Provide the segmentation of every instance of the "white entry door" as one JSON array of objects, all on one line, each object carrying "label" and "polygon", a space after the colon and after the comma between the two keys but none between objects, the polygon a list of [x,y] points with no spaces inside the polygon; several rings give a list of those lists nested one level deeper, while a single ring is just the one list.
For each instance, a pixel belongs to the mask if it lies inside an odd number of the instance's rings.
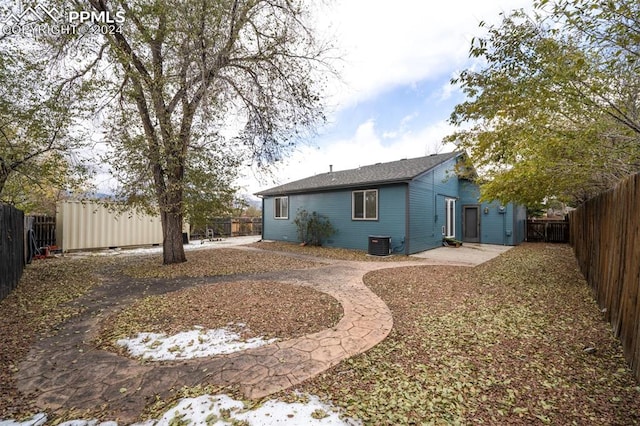
[{"label": "white entry door", "polygon": [[456,200],[451,198],[446,198],[445,200],[446,216],[445,214],[446,219],[445,228],[445,237],[449,237],[454,238],[456,234],[455,212],[455,208]]}]

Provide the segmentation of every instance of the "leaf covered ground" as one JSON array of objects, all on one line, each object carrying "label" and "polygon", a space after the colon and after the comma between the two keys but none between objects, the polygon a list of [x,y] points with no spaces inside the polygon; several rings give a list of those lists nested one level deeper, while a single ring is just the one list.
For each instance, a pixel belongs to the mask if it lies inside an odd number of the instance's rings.
[{"label": "leaf covered ground", "polygon": [[12,374],[17,370],[19,362],[27,355],[32,342],[39,336],[55,333],[58,324],[81,313],[86,307],[72,302],[100,283],[100,279],[92,272],[98,264],[107,264],[111,259],[48,259],[34,262],[26,267],[18,287],[7,297],[0,302],[0,377],[0,419],[27,412],[33,407],[29,400],[16,389]]},{"label": "leaf covered ground", "polygon": [[[248,275],[277,270],[302,269],[321,266],[321,262],[297,259],[276,254],[234,249],[202,249],[188,252],[188,263],[164,266],[160,255],[90,256],[81,258],[72,256],[36,261],[26,267],[18,287],[0,303],[0,384],[0,419],[23,418],[40,411],[33,403],[33,395],[24,395],[16,388],[14,374],[18,370],[20,361],[27,355],[33,342],[40,337],[57,334],[62,323],[83,313],[87,308],[78,300],[100,286],[102,299],[105,293],[114,293],[117,299],[120,287],[108,290],[109,282],[142,282],[149,286],[167,284],[168,293],[139,299],[102,322],[95,345],[123,352],[113,344],[113,339],[140,331],[161,331],[166,333],[199,325],[207,326],[224,325],[230,322],[242,322],[248,325],[250,335],[266,335],[286,339],[330,327],[342,317],[342,308],[333,297],[308,288],[275,282],[267,283],[248,280],[216,286],[205,284],[177,291],[171,283],[187,277],[210,277],[234,275]],[[304,306],[307,310],[305,315],[301,316],[298,309],[285,309],[291,306]]]},{"label": "leaf covered ground", "polygon": [[206,329],[217,329],[226,327],[229,323],[246,325],[242,329],[242,338],[251,338],[259,336],[269,339],[275,338],[284,340],[323,330],[334,326],[343,315],[342,307],[333,297],[307,287],[302,287],[275,281],[240,281],[234,282],[203,285],[161,295],[146,297],[107,317],[101,322],[102,326],[96,344],[101,348],[124,354],[123,348],[114,343],[119,339],[136,336],[140,331],[157,333],[174,334],[191,330],[195,326],[200,326]]},{"label": "leaf covered ground", "polygon": [[297,243],[278,241],[259,241],[248,246],[274,252],[285,252],[336,260],[362,261],[377,262],[416,261],[416,258],[402,255],[380,256],[369,255],[366,251],[331,247],[304,245]]},{"label": "leaf covered ground", "polygon": [[327,398],[346,409],[346,415],[360,418],[367,424],[605,424],[626,425],[640,423],[640,388],[623,359],[621,348],[594,302],[589,289],[579,272],[570,247],[526,244],[476,268],[418,266],[374,271],[365,276],[365,283],[388,304],[394,316],[394,327],[388,338],[368,352],[345,361],[304,385],[302,390]]},{"label": "leaf covered ground", "polygon": [[[389,305],[395,325],[389,337],[368,352],[345,361],[298,388],[303,391],[320,396],[346,409],[346,415],[362,419],[365,424],[633,424],[640,422],[640,388],[625,363],[619,343],[611,333],[578,270],[570,247],[524,244],[477,268],[422,266],[407,263],[406,267],[373,271],[364,277],[365,283]],[[0,360],[0,419],[36,412],[31,396],[20,394],[14,386],[13,373],[37,337],[56,333],[60,324],[87,309],[78,302],[80,296],[107,284],[99,274],[152,284],[180,282],[184,276],[243,275],[242,279],[219,286],[195,281],[183,290],[167,285],[168,293],[138,298],[104,320],[99,345],[117,336],[147,328],[168,333],[186,327],[186,319],[209,326],[238,321],[246,322],[253,333],[286,338],[331,326],[342,313],[332,298],[305,288],[274,281],[264,283],[243,276],[265,271],[306,268],[323,265],[270,252],[221,249],[189,252],[187,264],[162,267],[158,256],[126,256],[113,258],[55,259],[29,264],[18,288],[0,304]],[[346,255],[349,260],[367,260],[367,255],[322,248],[327,257]],[[307,303],[305,319],[287,309],[287,304]],[[189,397],[211,391],[205,386],[183,391]],[[172,399],[153,403],[149,412],[176,402]],[[280,397],[296,398],[284,391]]]},{"label": "leaf covered ground", "polygon": [[321,262],[298,259],[273,253],[225,248],[226,249],[209,249],[188,251],[187,262],[169,265],[163,265],[161,255],[147,256],[138,256],[135,261],[124,269],[125,274],[135,278],[161,278],[196,277],[260,273],[273,271],[310,268],[320,266]]}]

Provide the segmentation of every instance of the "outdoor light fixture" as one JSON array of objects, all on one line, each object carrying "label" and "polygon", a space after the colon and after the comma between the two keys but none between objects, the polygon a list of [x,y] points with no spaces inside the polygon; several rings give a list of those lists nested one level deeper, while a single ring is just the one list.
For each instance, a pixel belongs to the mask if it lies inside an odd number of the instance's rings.
[{"label": "outdoor light fixture", "polygon": [[489,214],[489,207],[485,207],[484,210],[484,214]]}]

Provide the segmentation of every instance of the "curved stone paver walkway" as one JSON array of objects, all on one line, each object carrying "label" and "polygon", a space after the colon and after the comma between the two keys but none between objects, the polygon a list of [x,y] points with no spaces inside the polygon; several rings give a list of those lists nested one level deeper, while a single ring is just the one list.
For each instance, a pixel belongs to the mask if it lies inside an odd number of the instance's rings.
[{"label": "curved stone paver walkway", "polygon": [[18,388],[26,394],[34,394],[39,407],[55,410],[62,408],[91,409],[107,405],[119,421],[126,422],[134,420],[141,412],[146,404],[153,401],[156,395],[166,396],[172,390],[183,386],[208,385],[237,385],[247,398],[259,398],[293,386],[329,368],[344,359],[368,350],[387,336],[393,325],[391,313],[386,304],[364,285],[362,278],[367,271],[394,266],[387,262],[348,262],[321,259],[329,265],[311,269],[261,274],[250,278],[276,280],[311,287],[331,295],[342,304],[344,315],[335,327],[294,339],[276,342],[265,346],[227,355],[171,362],[141,362],[98,349],[89,344],[103,308],[110,309],[140,295],[133,292],[127,295],[127,288],[122,288],[122,299],[93,304],[80,318],[64,324],[57,335],[42,339],[36,343],[16,374]]},{"label": "curved stone paver walkway", "polygon": [[[311,287],[331,295],[343,306],[344,315],[335,327],[301,337],[227,355],[170,362],[142,362],[97,349],[89,344],[102,311],[111,309],[143,294],[177,290],[183,287],[170,285],[161,290],[153,283],[132,288],[111,278],[107,286],[116,287],[119,300],[100,299],[100,290],[87,296],[84,301],[88,308],[80,317],[65,324],[57,335],[45,338],[36,343],[16,374],[18,388],[26,394],[34,394],[39,407],[55,410],[61,408],[91,409],[107,405],[115,418],[122,422],[130,422],[139,415],[147,403],[152,402],[156,395],[167,396],[172,389],[202,385],[237,385],[247,398],[259,398],[288,388],[316,375],[345,359],[370,349],[386,337],[393,326],[392,315],[386,304],[364,285],[363,277],[366,272],[393,267],[432,264],[466,264],[462,263],[423,260],[414,262],[359,262],[319,259],[315,257],[287,254],[292,256],[325,262],[325,266],[302,270],[273,272],[250,276],[252,280],[274,280]],[[207,282],[222,282],[248,278],[244,276],[212,279]],[[195,285],[208,281],[201,279],[186,285]],[[237,249],[256,250],[248,247]]]}]

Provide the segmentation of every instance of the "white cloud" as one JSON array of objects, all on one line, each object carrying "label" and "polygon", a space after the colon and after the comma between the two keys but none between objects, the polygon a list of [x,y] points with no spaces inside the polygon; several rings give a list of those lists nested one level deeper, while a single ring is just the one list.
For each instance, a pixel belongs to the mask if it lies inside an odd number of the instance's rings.
[{"label": "white cloud", "polygon": [[440,101],[444,101],[451,98],[453,94],[460,91],[458,87],[453,85],[449,82],[445,83],[440,89],[439,98]]},{"label": "white cloud", "polygon": [[352,136],[324,144],[322,148],[307,146],[301,147],[279,167],[273,171],[278,180],[272,184],[263,182],[259,183],[254,180],[247,179],[243,184],[251,194],[272,186],[289,182],[322,173],[328,172],[331,164],[334,171],[345,170],[378,163],[423,156],[438,152],[446,152],[451,151],[455,148],[452,144],[442,145],[442,139],[454,130],[446,121],[441,121],[423,128],[417,131],[399,130],[392,135],[388,132],[380,133],[376,128],[374,120],[368,120],[359,125]]},{"label": "white cloud", "polygon": [[498,13],[520,7],[531,8],[531,0],[498,0],[488,1],[466,0],[450,0],[442,2],[427,2],[423,0],[399,0],[392,2],[364,0],[340,0],[319,19],[319,26],[326,32],[334,35],[338,49],[342,52],[341,70],[343,85],[337,83],[330,93],[335,93],[333,101],[339,108],[355,104],[397,85],[411,84],[426,79],[432,79],[461,67],[467,60],[471,38],[480,32],[478,25],[481,21],[498,23],[500,17]]},{"label": "white cloud", "polygon": [[[318,19],[318,28],[326,34],[333,34],[338,48],[342,52],[341,71],[341,83],[336,82],[327,90],[335,110],[346,108],[371,99],[392,88],[402,86],[412,86],[423,80],[440,80],[454,75],[461,69],[473,66],[468,56],[471,39],[483,33],[478,23],[498,24],[501,19],[500,13],[519,8],[532,9],[532,0],[449,0],[442,2],[427,2],[423,0],[399,0],[392,2],[365,0],[336,0]],[[416,130],[417,119],[429,119],[411,114],[403,118],[396,128],[378,132],[373,120],[363,121],[351,137],[323,143],[321,149],[306,146],[301,148],[282,164],[272,170],[278,181],[257,183],[254,178],[244,179],[243,184],[250,193],[272,186],[328,171],[331,164],[336,171],[370,164],[420,156],[453,150],[453,145],[442,146],[441,140],[455,129],[444,120],[426,124]],[[425,99],[445,101],[460,90],[447,82],[432,92],[425,94]],[[344,123],[336,122],[334,126],[339,129]]]}]

